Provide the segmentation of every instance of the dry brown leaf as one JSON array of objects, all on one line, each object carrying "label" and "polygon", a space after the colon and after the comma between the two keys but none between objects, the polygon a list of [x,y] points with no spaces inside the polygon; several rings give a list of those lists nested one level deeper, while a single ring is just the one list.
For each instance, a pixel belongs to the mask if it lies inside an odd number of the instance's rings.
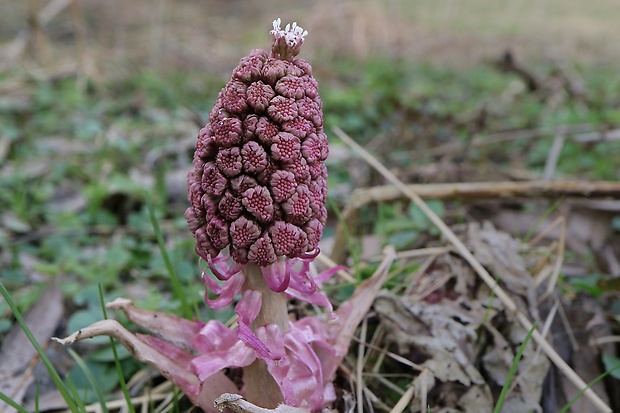
[{"label": "dry brown leaf", "polygon": [[489,388],[487,385],[473,385],[461,397],[459,400],[459,406],[463,412],[491,412],[493,408],[493,397]]},{"label": "dry brown leaf", "polygon": [[482,358],[482,364],[485,370],[492,380],[498,385],[502,387],[508,377],[509,369],[515,357],[510,344],[499,331],[490,325],[486,325],[487,329],[493,338],[493,345],[485,353]]},{"label": "dry brown leaf", "polygon": [[468,243],[475,257],[498,279],[505,283],[508,288],[512,291],[522,295],[527,295],[529,289],[532,281],[532,277],[527,270],[525,259],[519,254],[521,243],[508,234],[502,231],[498,231],[489,221],[485,221],[482,226],[477,222],[472,222],[468,227]]},{"label": "dry brown leaf", "polygon": [[412,385],[414,390],[415,399],[420,401],[420,411],[426,411],[428,404],[428,393],[434,385],[436,378],[431,370],[426,367],[414,380]]},{"label": "dry brown leaf", "polygon": [[[21,403],[28,388],[34,380],[33,369],[37,356],[36,351],[29,341],[20,326],[16,323],[5,338],[0,349],[0,391],[10,397],[17,403]],[[61,319],[64,311],[60,290],[52,284],[42,295],[35,306],[27,312],[24,318],[34,336],[41,345],[45,347]],[[0,412],[14,411],[3,402],[0,406]]]},{"label": "dry brown leaf", "polygon": [[410,302],[404,297],[397,297],[388,292],[380,292],[374,307],[390,330],[390,337],[398,343],[402,353],[407,351],[408,347],[413,346],[430,357],[422,365],[430,370],[436,378],[444,382],[449,381],[456,381],[468,386],[472,384],[484,384],[484,379],[473,364],[473,346],[477,336],[476,331],[485,315],[482,307],[475,309],[468,305],[469,311],[460,306],[458,301],[443,300],[435,305],[424,302]]},{"label": "dry brown leaf", "polygon": [[[517,367],[517,372],[513,380],[512,386],[517,385],[507,396],[504,403],[503,411],[510,413],[516,413],[528,411],[542,412],[542,408],[539,403],[541,399],[544,381],[550,367],[550,363],[548,359],[536,349],[535,343],[530,340],[524,348],[521,359]],[[508,341],[516,348],[521,346],[528,333],[515,320],[512,323],[508,332]]]},{"label": "dry brown leaf", "polygon": [[[613,344],[605,345],[602,349],[592,344],[592,338],[611,334],[611,328],[604,313],[599,300],[581,294],[566,310],[579,347],[578,351],[569,356],[575,370],[586,382],[593,382],[599,375],[605,373],[600,361],[600,350],[613,354],[615,349]],[[572,412],[589,412],[594,410],[588,400],[581,398],[574,403]],[[579,392],[562,376],[561,385],[567,400],[571,399]],[[606,383],[602,380],[593,384],[592,387],[607,403],[609,398],[605,389]],[[618,390],[617,380],[612,380],[608,383],[611,395]],[[564,334],[557,336],[556,341],[565,340]]]}]

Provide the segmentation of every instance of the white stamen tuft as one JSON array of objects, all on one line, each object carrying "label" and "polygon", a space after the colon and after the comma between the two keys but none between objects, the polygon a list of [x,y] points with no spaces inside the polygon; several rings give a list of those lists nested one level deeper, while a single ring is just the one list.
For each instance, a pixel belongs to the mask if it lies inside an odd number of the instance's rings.
[{"label": "white stamen tuft", "polygon": [[290,23],[285,26],[284,31],[281,27],[281,20],[282,19],[278,18],[273,21],[273,30],[269,33],[273,35],[278,34],[282,36],[286,39],[287,44],[294,46],[299,43],[303,42],[304,38],[308,35],[308,31],[304,31],[302,27],[297,25],[297,22]]}]

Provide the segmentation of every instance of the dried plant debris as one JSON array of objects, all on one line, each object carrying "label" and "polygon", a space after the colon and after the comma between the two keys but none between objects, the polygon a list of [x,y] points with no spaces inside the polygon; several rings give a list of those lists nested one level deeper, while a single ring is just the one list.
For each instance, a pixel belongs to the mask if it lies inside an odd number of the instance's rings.
[{"label": "dried plant debris", "polygon": [[214,405],[220,412],[227,411],[231,411],[237,413],[310,413],[310,410],[303,408],[289,406],[282,404],[273,409],[267,409],[259,407],[243,399],[242,395],[227,393],[223,394],[215,400]]},{"label": "dried plant debris", "polygon": [[[490,411],[493,403],[491,393],[482,375],[475,365],[477,329],[481,326],[485,316],[485,309],[479,304],[475,308],[465,304],[463,300],[453,301],[445,298],[435,305],[425,302],[411,302],[405,297],[399,297],[387,292],[381,292],[377,298],[375,308],[389,332],[389,338],[397,344],[401,354],[420,352],[425,361],[420,365],[429,371],[437,381],[443,383],[454,382],[464,389],[479,387],[476,391],[481,397],[468,398],[464,397],[455,401],[455,408],[460,407],[467,411]],[[475,402],[481,409],[470,407],[469,402]]]},{"label": "dried plant debris", "polygon": [[[470,269],[456,256],[446,253],[435,259],[422,276],[417,276],[404,296],[385,291],[379,293],[374,307],[385,330],[386,348],[416,363],[424,373],[417,374],[413,381],[416,404],[423,401],[435,411],[466,412],[491,411],[497,402],[497,398],[508,377],[511,366],[528,333],[519,323],[515,314],[508,312],[487,287],[474,277]],[[552,303],[548,297],[539,305],[533,274],[539,273],[541,247],[529,250],[508,234],[497,230],[489,223],[471,223],[462,233],[474,254],[491,272],[500,284],[512,292],[511,297],[528,317],[544,322],[538,316],[539,311],[547,317]],[[501,412],[542,412],[543,392],[550,369],[551,363],[532,340],[525,345],[515,375],[509,383],[509,390]],[[435,284],[432,294],[426,293],[429,284]],[[553,247],[547,247],[547,255],[553,256]],[[443,280],[443,285],[436,286],[437,280]]]}]

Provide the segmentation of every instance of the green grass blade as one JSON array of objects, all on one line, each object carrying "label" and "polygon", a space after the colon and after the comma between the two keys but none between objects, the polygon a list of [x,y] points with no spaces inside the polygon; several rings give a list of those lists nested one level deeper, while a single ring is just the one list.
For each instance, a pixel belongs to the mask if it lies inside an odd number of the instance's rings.
[{"label": "green grass blade", "polygon": [[173,394],[173,398],[172,403],[173,401],[173,412],[178,413],[180,413],[179,399],[179,395],[178,391],[175,390]]},{"label": "green grass blade", "polygon": [[146,200],[148,212],[155,234],[158,245],[165,265],[170,277],[174,293],[179,300],[180,300],[182,313],[185,318],[190,320],[194,318],[190,307],[188,303],[181,284],[175,272],[168,254],[165,248],[163,237],[155,215],[153,205],[151,199],[147,195]]},{"label": "green grass blade", "polygon": [[614,371],[620,368],[620,365],[607,371],[600,375],[592,381],[583,389],[578,392],[568,403],[568,404],[563,407],[558,413],[567,413],[572,406],[586,391],[586,390],[590,388],[598,382]]},{"label": "green grass blade", "polygon": [[539,218],[528,232],[523,238],[522,242],[525,244],[530,240],[534,233],[543,221],[546,218],[564,201],[564,197],[562,196],[555,201]]},{"label": "green grass blade", "polygon": [[8,396],[1,392],[0,393],[0,400],[1,400],[18,411],[20,413],[29,413],[28,410],[27,410],[14,401]]},{"label": "green grass blade", "polygon": [[71,377],[67,377],[67,385],[69,389],[73,395],[74,400],[76,400],[77,406],[79,410],[77,411],[85,413],[87,412],[86,406],[78,392],[78,391]]},{"label": "green grass blade", "polygon": [[39,387],[39,383],[37,381],[35,389],[35,413],[39,413],[39,391],[40,391]]},{"label": "green grass blade", "polygon": [[[112,337],[109,337],[115,362],[115,366],[116,368],[120,386],[122,391],[130,413],[135,413],[135,411],[126,383],[118,355],[116,348],[115,341]],[[108,319],[107,312],[105,306],[101,284],[98,284],[99,296],[101,306],[104,319]]]},{"label": "green grass blade", "polygon": [[21,328],[37,352],[40,358],[66,403],[68,408],[75,413],[79,411],[75,401],[71,396],[66,386],[53,365],[33,335],[7,290],[1,282],[0,284],[0,292],[14,315]]},{"label": "green grass blade", "polygon": [[69,353],[83,371],[85,375],[91,386],[95,392],[98,400],[100,404],[101,408],[104,413],[109,413],[105,399],[96,381],[92,372],[81,357],[72,349],[68,349]]},{"label": "green grass blade", "polygon": [[525,339],[521,345],[514,359],[510,369],[504,385],[498,398],[497,403],[492,413],[500,413],[502,408],[509,389],[510,385],[515,374],[520,360],[527,344],[531,340],[532,335],[536,328],[536,322],[529,331]]}]

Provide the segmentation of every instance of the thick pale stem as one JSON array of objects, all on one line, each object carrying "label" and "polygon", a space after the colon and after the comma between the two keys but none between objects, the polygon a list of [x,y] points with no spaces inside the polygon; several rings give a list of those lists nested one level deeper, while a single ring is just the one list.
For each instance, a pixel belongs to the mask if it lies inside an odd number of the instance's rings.
[{"label": "thick pale stem", "polygon": [[[259,267],[253,264],[248,264],[244,270],[246,281],[243,288],[262,292],[262,307],[252,326],[253,329],[269,324],[277,324],[283,334],[289,327],[289,323],[286,297],[284,293],[276,293],[270,290],[263,276]],[[243,369],[246,394],[246,399],[259,406],[266,408],[274,408],[284,401],[279,387],[268,371],[266,363],[261,360],[256,360],[253,364]]]}]

